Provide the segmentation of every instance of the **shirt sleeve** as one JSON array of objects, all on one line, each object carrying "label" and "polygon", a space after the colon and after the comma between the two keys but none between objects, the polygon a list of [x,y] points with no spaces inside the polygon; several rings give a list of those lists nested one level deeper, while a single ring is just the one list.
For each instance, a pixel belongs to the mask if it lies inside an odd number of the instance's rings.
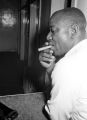
[{"label": "shirt sleeve", "polygon": [[67,81],[66,83],[65,79],[68,79],[66,74],[67,74],[68,71],[65,71],[65,67],[64,66],[62,67],[61,65],[57,67],[58,66],[56,66],[52,74],[52,84],[53,86],[51,92],[51,96],[50,100],[47,101],[47,105],[45,105],[45,109],[49,115],[51,119],[52,120],[68,120],[70,117],[70,112],[72,107],[71,96],[69,91],[67,90],[70,90],[66,88],[68,87],[67,85]]}]

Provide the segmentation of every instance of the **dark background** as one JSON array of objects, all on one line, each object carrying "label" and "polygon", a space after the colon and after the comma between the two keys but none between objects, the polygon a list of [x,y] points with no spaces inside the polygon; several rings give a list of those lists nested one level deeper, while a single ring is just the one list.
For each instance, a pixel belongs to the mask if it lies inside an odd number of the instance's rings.
[{"label": "dark background", "polygon": [[[48,27],[49,21],[51,4],[51,0],[47,1],[48,0],[41,0],[41,4],[39,0],[0,0],[0,17],[2,14],[2,12],[9,9],[13,11],[13,15],[15,16],[16,20],[16,24],[12,27],[7,27],[3,26],[1,20],[1,16],[0,18],[0,95],[17,94],[21,93],[32,92],[43,91],[45,87],[45,82],[42,76],[40,75],[45,71],[40,65],[38,59],[38,53],[37,48],[41,46],[45,41],[46,40],[45,38],[48,31]],[[22,19],[21,16],[22,11],[25,11],[25,17],[27,18],[27,22],[22,24],[21,26]],[[21,31],[24,31],[24,43],[23,45],[21,40],[22,35]],[[38,23],[35,22],[36,18],[38,22]],[[24,48],[24,50],[21,46],[21,44]],[[23,28],[23,24],[25,27],[26,28]],[[23,56],[23,58],[20,57]],[[34,6],[34,10],[33,8]]]}]

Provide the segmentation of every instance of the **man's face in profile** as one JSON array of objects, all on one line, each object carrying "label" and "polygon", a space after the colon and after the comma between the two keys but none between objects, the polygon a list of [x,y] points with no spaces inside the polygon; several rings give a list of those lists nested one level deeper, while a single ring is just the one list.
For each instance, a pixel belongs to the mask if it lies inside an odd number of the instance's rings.
[{"label": "man's face in profile", "polygon": [[51,18],[50,23],[50,31],[47,36],[47,40],[49,40],[49,45],[51,43],[54,47],[54,54],[55,56],[59,56],[63,55],[69,51],[72,45],[72,41],[71,43],[70,38],[71,37],[70,34],[69,29],[63,21],[65,20],[60,20],[56,22],[54,22],[56,21]]}]

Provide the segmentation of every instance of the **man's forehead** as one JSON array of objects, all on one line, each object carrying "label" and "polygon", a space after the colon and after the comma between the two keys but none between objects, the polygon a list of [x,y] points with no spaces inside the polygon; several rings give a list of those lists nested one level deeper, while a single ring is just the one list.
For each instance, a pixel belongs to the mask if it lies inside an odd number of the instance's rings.
[{"label": "man's forehead", "polygon": [[59,21],[59,20],[54,19],[51,17],[49,22],[49,26],[52,27],[57,26],[57,25]]},{"label": "man's forehead", "polygon": [[65,17],[61,17],[59,18],[51,18],[49,24],[50,27],[57,27],[61,26],[62,28],[62,26],[64,27],[68,26],[67,27],[71,25],[72,24],[72,20],[71,22],[70,18]]},{"label": "man's forehead", "polygon": [[55,23],[50,21],[49,24],[50,27],[54,27],[55,25]]},{"label": "man's forehead", "polygon": [[51,17],[50,20],[50,25],[56,24],[59,20],[59,19]]},{"label": "man's forehead", "polygon": [[53,23],[54,24],[50,23],[49,26],[50,29],[56,29],[57,27],[57,25]]},{"label": "man's forehead", "polygon": [[55,20],[57,19],[50,19],[49,25],[50,26],[48,27],[55,28],[61,25],[62,24],[64,23],[59,19]]}]

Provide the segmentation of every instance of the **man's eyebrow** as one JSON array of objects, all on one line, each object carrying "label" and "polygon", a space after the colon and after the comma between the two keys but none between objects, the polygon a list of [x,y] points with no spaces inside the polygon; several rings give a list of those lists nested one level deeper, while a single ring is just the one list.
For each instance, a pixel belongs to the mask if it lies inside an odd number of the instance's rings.
[{"label": "man's eyebrow", "polygon": [[49,26],[49,30],[52,30],[52,26]]},{"label": "man's eyebrow", "polygon": [[53,27],[49,27],[50,32],[51,31],[55,31],[53,29]]},{"label": "man's eyebrow", "polygon": [[51,25],[49,28],[50,29],[52,29]]},{"label": "man's eyebrow", "polygon": [[49,29],[53,29],[55,27],[51,25],[50,24]]}]

